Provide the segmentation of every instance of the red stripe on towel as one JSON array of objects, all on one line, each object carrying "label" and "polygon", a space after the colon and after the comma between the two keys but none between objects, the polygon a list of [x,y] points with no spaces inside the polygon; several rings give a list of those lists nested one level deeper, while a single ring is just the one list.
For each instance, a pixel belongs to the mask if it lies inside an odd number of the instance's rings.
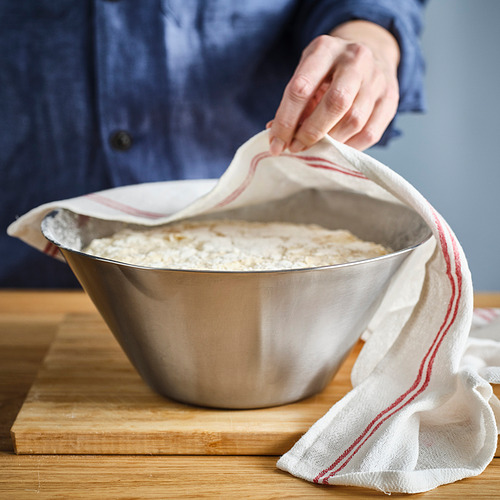
[{"label": "red stripe on towel", "polygon": [[[462,278],[460,257],[457,243],[453,234],[449,228],[435,211],[431,207],[439,237],[441,247],[446,264],[446,273],[450,283],[451,293],[444,320],[420,364],[417,376],[412,386],[389,406],[375,417],[356,440],[329,467],[320,472],[313,482],[317,483],[323,476],[323,483],[328,483],[328,479],[343,469],[384,422],[407,406],[428,387],[432,373],[433,365],[441,344],[457,317],[458,307],[461,297]],[[327,160],[315,157],[290,155],[283,155],[303,160],[309,166],[313,168],[322,168],[366,180],[370,180],[360,172],[336,164]],[[270,153],[262,153],[253,157],[246,177],[240,186],[216,206],[225,206],[238,198],[246,189],[255,175],[258,164],[264,159],[269,157]],[[452,252],[448,247],[446,237],[448,233],[452,243]],[[451,264],[451,256],[453,256],[455,270],[453,271]]]},{"label": "red stripe on towel", "polygon": [[[309,167],[329,170],[333,171],[365,180],[370,180],[360,172],[350,168],[341,166],[331,161],[319,157],[294,155],[290,154],[282,154],[282,156],[304,161]],[[217,207],[223,207],[236,200],[245,190],[248,187],[256,173],[257,167],[261,161],[272,156],[268,151],[255,156],[250,163],[249,169],[245,178],[238,188],[237,188],[224,199],[215,205]]]},{"label": "red stripe on towel", "polygon": [[50,256],[55,257],[59,251],[59,249],[56,245],[51,242],[47,242],[47,243],[43,249],[42,252]]},{"label": "red stripe on towel", "polygon": [[97,203],[127,214],[142,217],[153,219],[161,218],[167,216],[167,214],[156,213],[142,210],[112,199],[108,198],[101,194],[95,193],[91,193],[86,195],[86,197]]},{"label": "red stripe on towel", "polygon": [[499,315],[497,311],[495,309],[489,308],[477,308],[474,310],[474,314],[483,320],[489,323],[490,322],[494,320]]},{"label": "red stripe on towel", "polygon": [[[411,387],[388,407],[377,415],[348,449],[343,452],[338,459],[327,468],[322,471],[314,478],[314,482],[318,483],[322,477],[322,483],[327,484],[329,479],[343,469],[359,451],[367,441],[385,421],[403,409],[425,390],[429,384],[435,359],[442,342],[456,319],[458,311],[458,305],[461,299],[462,276],[460,256],[457,243],[450,229],[445,226],[452,243],[452,251],[455,267],[455,273],[451,267],[450,253],[446,239],[445,229],[437,213],[433,210],[436,225],[438,230],[440,242],[446,264],[446,273],[451,285],[451,294],[445,318],[429,349],[422,360],[419,369],[417,377]],[[425,378],[421,386],[424,370]],[[451,317],[451,322],[447,324]]]}]

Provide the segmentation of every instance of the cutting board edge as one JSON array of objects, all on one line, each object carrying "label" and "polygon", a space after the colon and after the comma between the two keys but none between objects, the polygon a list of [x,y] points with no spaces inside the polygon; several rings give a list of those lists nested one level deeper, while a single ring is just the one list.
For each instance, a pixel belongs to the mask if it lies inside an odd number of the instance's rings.
[{"label": "cutting board edge", "polygon": [[52,432],[45,430],[34,432],[19,431],[13,425],[11,433],[15,453],[19,455],[246,455],[250,456],[257,455],[278,456],[289,450],[300,437],[301,433],[291,432],[286,435],[282,432],[244,434],[227,432],[218,433],[198,432],[138,433],[131,435],[126,441],[120,432],[114,437],[108,433],[87,433],[73,434],[69,436],[63,432]]}]

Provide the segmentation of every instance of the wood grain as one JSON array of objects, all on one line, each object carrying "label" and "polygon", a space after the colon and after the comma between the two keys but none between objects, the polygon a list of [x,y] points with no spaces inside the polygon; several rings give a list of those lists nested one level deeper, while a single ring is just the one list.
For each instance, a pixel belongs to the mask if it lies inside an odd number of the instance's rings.
[{"label": "wood grain", "polygon": [[[0,489],[6,496],[1,498],[82,498],[88,499],[123,498],[159,499],[172,498],[221,498],[228,499],[241,497],[258,499],[287,498],[307,498],[313,495],[322,498],[331,496],[331,491],[296,479],[277,470],[275,466],[276,458],[272,457],[112,457],[59,457],[41,456],[9,457],[0,455]],[[381,496],[376,492],[351,488],[341,488],[344,497],[357,498],[368,498]],[[9,497],[9,492],[16,496]],[[363,496],[356,496],[366,492]]]},{"label": "wood grain", "polygon": [[489,307],[500,308],[500,292],[476,292],[474,295],[474,303],[475,307]]},{"label": "wood grain", "polygon": [[216,410],[185,405],[161,397],[148,388],[133,368],[103,321],[96,315],[81,314],[70,316],[63,322],[40,371],[12,428],[12,435],[16,452],[20,454],[186,454],[277,455],[286,452],[302,434],[350,389],[350,371],[355,358],[355,351],[329,386],[320,394],[294,404],[265,409],[249,410]]},{"label": "wood grain", "polygon": [[[86,312],[95,312],[96,310],[89,297],[82,290],[16,290],[2,289],[0,292],[0,315],[4,315],[8,313],[23,314],[27,317],[38,314],[62,314]],[[476,292],[474,296],[474,303],[476,307],[500,307],[500,292]]]},{"label": "wood grain", "polygon": [[[306,498],[349,498],[353,499],[388,498],[380,491],[352,487],[314,485],[276,469],[277,457],[215,457],[165,456],[161,457],[133,456],[56,456],[42,455],[20,456],[0,454],[0,489],[2,499],[69,499],[116,499],[217,498],[221,499],[244,498],[261,499]],[[451,500],[463,497],[477,500],[498,498],[500,489],[500,460],[494,460],[480,476],[441,486],[434,490],[420,494],[417,498]],[[408,495],[392,494],[390,498],[409,498]]]},{"label": "wood grain", "polygon": [[[312,484],[294,477],[277,469],[275,465],[278,457],[253,457],[125,456],[20,456],[0,454],[0,491],[2,499],[82,499],[163,499],[209,498],[230,499],[237,498],[268,499],[347,498],[354,499],[387,498],[383,492],[361,488],[336,486],[332,487]],[[477,500],[498,498],[500,489],[500,460],[495,460],[480,476],[445,485],[426,493],[420,494],[417,498],[451,500],[463,497]],[[392,494],[390,498],[410,498],[406,495]]]},{"label": "wood grain", "polygon": [[96,309],[88,296],[82,290],[11,290],[5,289],[0,291],[0,314],[3,316],[7,314],[23,314],[25,318],[36,317],[39,315],[49,316],[50,315],[62,315],[70,313],[88,313],[96,312]]},{"label": "wood grain", "polygon": [[[17,454],[169,454],[212,455],[279,455],[286,452],[314,422],[327,412],[330,407],[350,390],[350,372],[360,345],[355,349],[333,381],[322,393],[294,404],[265,409],[236,411],[209,409],[186,405],[161,397],[148,388],[135,371],[103,321],[96,314],[72,314],[63,322],[40,371],[19,413],[11,431],[15,449]],[[495,385],[495,391],[500,395],[500,387]]]},{"label": "wood grain", "polygon": [[[12,449],[7,433],[16,410],[21,404],[65,312],[92,312],[92,307],[83,292],[70,292],[68,302],[66,292],[20,292],[0,291],[0,496],[1,500],[46,499],[101,499],[105,498],[124,499],[136,498],[149,499],[182,498],[252,498],[256,499],[307,498],[345,498],[360,499],[386,497],[380,492],[356,488],[338,487],[333,488],[313,485],[277,470],[275,464],[277,457],[243,456],[127,456],[15,455],[8,451]],[[467,479],[418,495],[418,498],[449,500],[464,497],[474,499],[499,499],[500,483],[500,459],[496,457],[480,476]],[[500,307],[500,292],[475,295],[477,307]],[[390,498],[408,498],[408,495],[394,495]]]}]

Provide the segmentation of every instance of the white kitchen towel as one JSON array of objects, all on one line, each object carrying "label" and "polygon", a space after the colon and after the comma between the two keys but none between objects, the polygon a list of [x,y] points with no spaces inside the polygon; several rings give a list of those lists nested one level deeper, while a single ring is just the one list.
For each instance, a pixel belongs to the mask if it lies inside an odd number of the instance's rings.
[{"label": "white kitchen towel", "polygon": [[278,467],[304,479],[318,483],[365,486],[388,492],[422,492],[443,484],[481,473],[495,454],[500,406],[488,381],[499,381],[500,351],[497,340],[479,339],[473,344],[468,339],[473,316],[472,282],[464,253],[448,224],[415,188],[394,172],[369,156],[327,138],[304,153],[269,156],[267,132],[262,132],[241,147],[227,170],[210,192],[178,212],[186,203],[214,186],[212,181],[203,182],[183,197],[181,183],[172,191],[170,183],[150,184],[110,190],[43,206],[28,213],[10,226],[8,233],[52,254],[39,232],[41,217],[55,207],[65,207],[81,214],[152,225],[205,212],[227,209],[267,200],[282,198],[307,187],[356,191],[377,198],[408,205],[420,214],[432,230],[434,237],[415,251],[396,274],[380,307],[369,326],[370,334],[352,373],[354,388],[308,431],[278,462]]}]

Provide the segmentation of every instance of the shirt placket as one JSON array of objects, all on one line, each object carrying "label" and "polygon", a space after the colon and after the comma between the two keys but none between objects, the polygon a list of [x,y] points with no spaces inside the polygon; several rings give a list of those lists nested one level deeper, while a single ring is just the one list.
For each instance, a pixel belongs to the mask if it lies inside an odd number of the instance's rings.
[{"label": "shirt placket", "polygon": [[166,132],[167,113],[159,111],[168,107],[162,90],[165,86],[165,68],[162,62],[163,40],[162,25],[158,22],[159,9],[156,2],[148,2],[148,8],[134,8],[134,4],[123,1],[95,0],[95,77],[97,106],[101,141],[109,176],[114,186],[157,179],[159,169],[165,169],[166,159],[159,137]]}]

